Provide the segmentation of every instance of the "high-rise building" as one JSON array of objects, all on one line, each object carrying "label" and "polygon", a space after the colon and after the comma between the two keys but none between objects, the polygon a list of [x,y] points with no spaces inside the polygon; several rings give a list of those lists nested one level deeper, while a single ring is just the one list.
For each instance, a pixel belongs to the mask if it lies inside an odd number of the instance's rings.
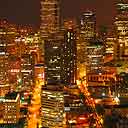
[{"label": "high-rise building", "polygon": [[80,79],[84,77],[85,79],[86,75],[87,59],[87,45],[89,44],[89,40],[90,40],[95,37],[96,31],[96,16],[94,12],[90,11],[86,11],[83,13],[82,14],[80,18],[80,26],[79,24],[80,29],[78,33],[77,40],[77,79]]},{"label": "high-rise building", "polygon": [[88,72],[94,73],[98,73],[102,72],[102,68],[104,60],[105,49],[104,46],[103,42],[97,39],[93,39],[95,40],[91,40],[89,45],[87,47],[87,61],[88,59],[87,63],[88,65],[87,72],[90,73]]},{"label": "high-rise building", "polygon": [[[75,84],[76,78],[76,43],[76,32],[72,29],[65,29],[62,34],[62,35],[59,36],[55,34],[54,37],[48,38],[50,39],[45,40],[44,46],[45,52],[44,56],[45,60],[45,79],[47,83],[45,84],[55,84],[62,83],[66,85],[68,85]],[[63,35],[64,32],[64,37]]]},{"label": "high-rise building", "polygon": [[105,50],[104,63],[108,62],[114,59],[116,59],[117,53],[116,55],[117,50],[116,52],[117,47],[116,49],[117,45],[117,40],[115,36],[111,34],[111,35],[108,34],[106,39],[105,42]]},{"label": "high-rise building", "polygon": [[88,11],[84,12],[81,16],[80,21],[80,32],[84,37],[84,38],[88,40],[89,39],[94,37],[95,36],[96,28],[96,16],[94,12],[90,11]]},{"label": "high-rise building", "polygon": [[33,76],[34,74],[34,63],[35,65],[34,61],[34,57],[30,54],[22,54],[21,59],[21,72],[19,76],[19,77],[21,80],[23,85],[27,87],[28,85],[28,87],[31,86],[34,80]]},{"label": "high-rise building", "polygon": [[8,64],[7,60],[8,56],[7,51],[7,46],[8,42],[7,38],[8,34],[7,36],[7,31],[4,27],[2,28],[1,26],[0,31],[0,84],[6,84],[7,78],[7,72]]},{"label": "high-rise building", "polygon": [[76,73],[77,68],[76,61],[77,57],[76,59],[76,50],[77,52],[76,45],[76,27],[74,23],[73,25],[73,21],[65,21],[65,25],[67,22],[67,26],[65,26],[64,35],[63,51],[62,58],[63,62],[63,66],[62,68],[63,74],[62,78],[64,83],[66,84],[64,85],[72,85],[76,83],[76,75],[77,71]]},{"label": "high-rise building", "polygon": [[44,47],[45,51],[44,52],[44,56],[45,62],[44,60],[45,66],[45,81],[47,85],[50,84],[58,84],[62,82],[62,71],[63,73],[62,69],[63,65],[62,56],[63,52],[62,54],[63,49],[62,51],[63,48],[62,45],[64,41],[63,37],[61,38],[60,38],[56,36],[54,37],[52,37],[46,40],[45,39]]},{"label": "high-rise building", "polygon": [[60,5],[60,0],[41,0],[41,16],[40,14],[41,19],[41,23],[40,28],[42,37],[46,37],[50,34],[55,33],[59,30],[60,20],[60,10],[59,3]]}]

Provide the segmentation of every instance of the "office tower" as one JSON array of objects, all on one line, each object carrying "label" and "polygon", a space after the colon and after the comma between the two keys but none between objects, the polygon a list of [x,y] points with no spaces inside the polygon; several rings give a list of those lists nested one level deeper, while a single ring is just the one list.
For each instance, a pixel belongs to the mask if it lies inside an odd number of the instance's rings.
[{"label": "office tower", "polygon": [[61,38],[60,38],[55,35],[55,37],[52,37],[46,40],[45,39],[44,47],[45,51],[44,58],[45,62],[44,60],[45,64],[45,80],[47,85],[50,84],[60,84],[62,81],[62,66],[63,68],[62,53],[63,55],[62,50],[63,49],[62,45],[64,41],[63,37]]},{"label": "office tower", "polygon": [[23,84],[25,89],[26,86],[26,88],[31,86],[34,80],[33,76],[34,78],[33,74],[34,76],[34,63],[35,65],[34,61],[35,63],[34,58],[31,54],[22,54],[21,57],[21,67],[20,72],[19,79],[21,79],[22,86]]},{"label": "office tower", "polygon": [[117,57],[116,52],[117,40],[115,35],[109,34],[108,34],[106,39],[105,42],[105,50],[104,63],[109,62],[114,59],[116,59],[116,55]]},{"label": "office tower", "polygon": [[83,36],[80,32],[80,30],[77,35],[76,43],[77,51],[77,79],[81,79],[81,78],[86,76],[86,66],[87,62],[86,64],[87,60],[87,52],[86,48],[87,50],[86,44],[87,46],[87,41],[85,40],[84,35]]},{"label": "office tower", "polygon": [[128,3],[124,0],[120,1],[118,1],[116,5],[117,9],[117,13],[115,19],[114,25],[115,27],[115,31],[117,38],[118,43],[117,44],[117,48],[116,52],[117,50],[116,56],[117,54],[116,58],[119,60],[124,60],[128,58],[127,55],[128,57],[128,42],[127,44],[128,40],[128,20],[127,16],[128,12]]},{"label": "office tower", "polygon": [[87,61],[87,45],[89,44],[89,40],[90,40],[95,37],[96,29],[96,16],[94,12],[90,11],[86,11],[81,14],[79,27],[80,29],[77,36],[77,79],[80,79],[84,77],[85,79],[86,75]]},{"label": "office tower", "polygon": [[6,84],[7,78],[7,69],[8,65],[7,58],[8,58],[7,51],[7,46],[8,42],[7,37],[7,32],[5,28],[0,28],[0,84]]},{"label": "office tower", "polygon": [[89,45],[87,47],[87,66],[88,64],[87,72],[90,73],[88,72],[93,73],[101,73],[102,71],[103,61],[105,60],[103,60],[105,52],[104,46],[103,42],[97,39],[93,39],[95,40],[91,40]]},{"label": "office tower", "polygon": [[117,47],[117,58],[122,60],[123,59],[128,56],[128,42],[127,44],[128,38],[128,20],[127,16],[117,16],[115,22],[114,23],[116,28],[117,40],[118,40]]},{"label": "office tower", "polygon": [[40,61],[43,61],[42,55],[44,54],[44,41],[42,41],[41,37],[40,32],[36,32],[38,33],[32,33],[28,34],[25,38],[25,46],[28,48],[28,52],[32,52],[30,53],[35,54],[35,63],[40,63]]},{"label": "office tower", "polygon": [[41,16],[41,22],[40,29],[42,37],[48,37],[49,35],[50,34],[55,33],[59,30],[60,20],[60,10],[59,3],[60,5],[60,0],[41,0],[41,7],[40,14],[41,12],[40,18]]},{"label": "office tower", "polygon": [[54,87],[54,85],[51,85],[51,88],[47,89],[48,88],[42,89],[41,98],[42,96],[41,107],[42,109],[41,110],[42,116],[41,117],[42,125],[43,127],[54,128],[56,127],[63,128],[65,123],[64,120],[65,116],[64,118],[64,99],[63,90],[62,90],[58,88]]},{"label": "office tower", "polygon": [[67,24],[67,26],[65,26],[64,35],[63,51],[62,57],[63,61],[63,65],[62,69],[63,73],[62,71],[63,75],[62,78],[64,83],[66,84],[64,85],[72,85],[76,83],[76,72],[77,68],[76,61],[77,57],[76,59],[76,49],[77,51],[76,46],[76,25],[72,22],[74,21],[68,20],[70,21],[65,21],[65,24]]},{"label": "office tower", "polygon": [[8,57],[7,46],[9,42],[9,41],[8,37],[9,38],[7,26],[4,24],[4,26],[0,24],[0,96],[4,96],[8,91],[9,93],[9,91],[11,87],[9,83],[8,82]]},{"label": "office tower", "polygon": [[96,16],[94,12],[90,11],[86,11],[83,13],[82,14],[80,18],[80,33],[83,35],[86,40],[93,38],[95,36],[96,28]]},{"label": "office tower", "polygon": [[20,116],[20,98],[19,94],[17,94],[13,92],[11,93],[6,94],[6,96],[1,99],[0,100],[0,107],[1,105],[0,110],[0,127],[6,127],[4,126],[9,127],[16,127],[17,124],[19,120]]},{"label": "office tower", "polygon": [[44,47],[45,51],[44,52],[44,64],[45,68],[44,71],[45,83],[45,87],[42,86],[41,99],[41,116],[42,126],[45,127],[53,128],[57,126],[61,128],[63,128],[63,124],[64,116],[63,118],[64,108],[63,101],[64,103],[63,89],[64,85],[60,84],[63,83],[62,75],[63,69],[62,71],[63,64],[62,53],[63,55],[62,49],[63,49],[62,45],[64,41],[64,37],[55,34],[55,35],[50,38],[49,37],[46,41],[45,39]]}]

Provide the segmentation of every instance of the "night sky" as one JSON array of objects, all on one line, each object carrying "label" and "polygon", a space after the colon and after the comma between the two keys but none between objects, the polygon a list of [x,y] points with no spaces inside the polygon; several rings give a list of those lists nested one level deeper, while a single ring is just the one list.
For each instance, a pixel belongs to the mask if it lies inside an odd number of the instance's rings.
[{"label": "night sky", "polygon": [[[39,26],[40,20],[40,16],[39,18],[40,12],[40,0],[0,0],[0,18],[8,19],[9,21],[10,22],[20,24],[32,24],[35,26]],[[115,12],[114,3],[115,0],[62,0],[61,9],[62,9],[61,12],[63,17],[78,17],[83,10],[90,9],[96,10],[97,18],[97,25],[106,24],[110,25],[112,24],[112,20],[114,16]]]}]

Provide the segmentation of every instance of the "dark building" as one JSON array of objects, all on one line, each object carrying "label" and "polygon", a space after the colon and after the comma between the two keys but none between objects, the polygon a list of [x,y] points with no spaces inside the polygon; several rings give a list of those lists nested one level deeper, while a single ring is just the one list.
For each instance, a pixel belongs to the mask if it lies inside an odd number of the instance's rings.
[{"label": "dark building", "polygon": [[62,49],[62,45],[64,41],[64,39],[63,38],[59,38],[56,36],[54,37],[52,37],[46,40],[45,39],[44,48],[45,51],[44,52],[45,68],[45,80],[47,85],[50,84],[58,84],[62,82],[62,65],[63,67],[62,54],[63,54],[62,51],[63,51]]},{"label": "dark building", "polygon": [[71,85],[75,84],[76,80],[76,71],[77,67],[76,62],[76,31],[73,29],[66,29],[64,33],[64,37],[63,52],[63,64],[64,62],[63,70],[64,72],[62,73],[64,73],[62,78],[65,84]]},{"label": "dark building", "polygon": [[70,85],[75,83],[76,75],[76,49],[75,36],[75,32],[72,30],[66,30],[62,32],[65,34],[61,36],[56,35],[52,36],[53,37],[46,40],[45,41],[44,47],[45,51],[45,55],[44,53],[45,59],[45,76],[46,84],[59,84],[61,83],[66,85]]}]

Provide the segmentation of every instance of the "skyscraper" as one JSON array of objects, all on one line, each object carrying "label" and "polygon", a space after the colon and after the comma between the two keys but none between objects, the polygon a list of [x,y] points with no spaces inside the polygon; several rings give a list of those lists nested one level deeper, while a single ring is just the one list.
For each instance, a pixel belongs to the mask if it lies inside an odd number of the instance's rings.
[{"label": "skyscraper", "polygon": [[79,23],[80,21],[79,27],[80,29],[79,34],[77,38],[77,79],[81,79],[81,78],[86,76],[87,59],[87,45],[89,44],[89,40],[90,40],[95,37],[96,27],[96,14],[93,12],[89,10],[88,10],[84,12],[83,12],[80,18],[80,19]]},{"label": "skyscraper", "polygon": [[76,83],[76,72],[77,68],[76,63],[76,49],[77,51],[76,46],[76,24],[71,20],[67,21],[69,20],[65,21],[65,24],[68,24],[66,25],[65,26],[64,35],[63,51],[63,56],[62,54],[63,62],[64,62],[63,65],[62,70],[63,68],[63,76],[62,78],[64,83],[70,85],[72,85]]},{"label": "skyscraper", "polygon": [[96,26],[96,16],[94,12],[90,11],[88,11],[84,12],[81,16],[80,21],[80,30],[82,35],[83,33],[84,38],[87,39],[93,38],[95,34]]},{"label": "skyscraper", "polygon": [[62,53],[63,55],[62,50],[62,44],[64,40],[62,36],[62,38],[58,38],[59,37],[55,36],[56,38],[50,38],[45,41],[44,45],[45,53],[44,51],[45,67],[45,78],[46,84],[57,84],[61,83],[62,77],[62,64],[63,66],[62,59]]},{"label": "skyscraper", "polygon": [[102,72],[103,60],[105,49],[104,50],[104,45],[102,41],[97,39],[93,39],[95,40],[91,40],[89,45],[87,47],[87,58],[88,62],[87,60],[88,68],[87,73],[98,73]]},{"label": "skyscraper", "polygon": [[41,16],[40,14],[41,19],[41,23],[40,28],[42,36],[42,37],[46,37],[50,34],[55,33],[59,30],[60,16],[59,17],[60,13],[59,5],[60,1],[59,3],[60,0],[41,0]]}]

